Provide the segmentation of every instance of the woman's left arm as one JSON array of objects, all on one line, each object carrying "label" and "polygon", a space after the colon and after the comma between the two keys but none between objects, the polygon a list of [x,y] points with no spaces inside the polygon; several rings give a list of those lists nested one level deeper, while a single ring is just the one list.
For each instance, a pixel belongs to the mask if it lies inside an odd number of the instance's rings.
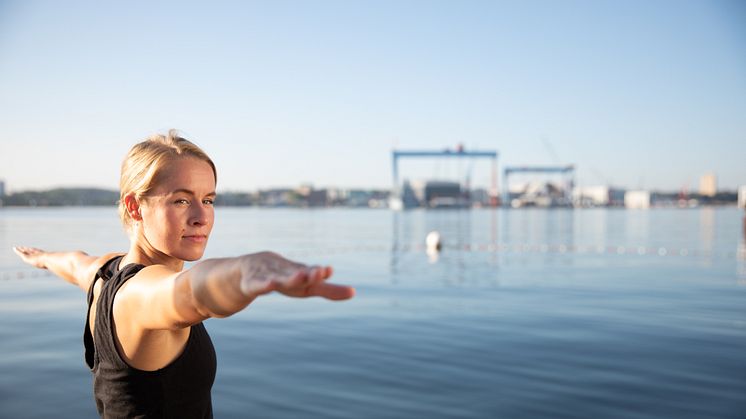
[{"label": "woman's left arm", "polygon": [[136,324],[143,329],[182,329],[211,317],[220,318],[230,316],[242,310],[258,297],[274,291],[293,297],[311,297],[316,296],[332,300],[345,300],[353,297],[356,291],[351,287],[326,282],[332,275],[332,267],[311,266],[291,261],[273,252],[261,252],[235,257],[203,260],[185,271],[175,272],[162,265],[152,265],[144,268],[122,286],[115,301],[115,313],[125,313],[128,323]]}]

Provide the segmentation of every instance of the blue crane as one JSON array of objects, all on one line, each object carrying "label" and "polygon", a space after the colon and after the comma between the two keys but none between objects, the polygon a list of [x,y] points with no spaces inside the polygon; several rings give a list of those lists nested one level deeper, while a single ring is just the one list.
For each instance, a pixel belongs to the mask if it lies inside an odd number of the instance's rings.
[{"label": "blue crane", "polygon": [[492,160],[492,184],[490,194],[493,207],[497,205],[497,165],[498,151],[465,151],[461,145],[455,150],[446,149],[438,151],[430,150],[392,150],[393,179],[392,198],[401,199],[401,186],[399,182],[399,176],[398,165],[399,159],[406,158],[467,158],[471,159],[476,158],[488,158]]}]

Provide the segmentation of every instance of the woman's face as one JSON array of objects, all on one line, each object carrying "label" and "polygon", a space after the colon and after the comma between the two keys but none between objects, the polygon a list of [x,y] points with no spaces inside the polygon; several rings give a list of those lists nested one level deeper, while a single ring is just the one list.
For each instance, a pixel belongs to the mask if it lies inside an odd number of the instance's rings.
[{"label": "woman's face", "polygon": [[200,259],[204,253],[214,220],[215,180],[211,166],[207,162],[191,157],[183,157],[169,163],[165,171],[161,173],[160,182],[149,197],[140,204],[142,233],[149,246],[166,255],[186,261],[192,261]]}]

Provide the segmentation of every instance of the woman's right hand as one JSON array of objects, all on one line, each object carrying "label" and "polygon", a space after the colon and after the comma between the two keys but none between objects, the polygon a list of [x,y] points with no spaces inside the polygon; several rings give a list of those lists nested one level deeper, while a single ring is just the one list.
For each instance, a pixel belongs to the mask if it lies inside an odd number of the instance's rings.
[{"label": "woman's right hand", "polygon": [[13,246],[14,251],[24,262],[29,264],[35,267],[43,269],[48,269],[43,260],[43,258],[47,252],[41,249],[31,247],[19,246]]}]

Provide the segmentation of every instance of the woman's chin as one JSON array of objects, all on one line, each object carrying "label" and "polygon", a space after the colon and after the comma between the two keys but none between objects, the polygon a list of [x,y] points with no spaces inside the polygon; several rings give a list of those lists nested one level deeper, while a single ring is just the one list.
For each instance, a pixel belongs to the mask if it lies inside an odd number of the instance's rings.
[{"label": "woman's chin", "polygon": [[198,260],[202,258],[204,254],[204,248],[200,251],[195,250],[187,251],[178,252],[180,253],[173,255],[178,259],[189,262],[193,262]]}]

